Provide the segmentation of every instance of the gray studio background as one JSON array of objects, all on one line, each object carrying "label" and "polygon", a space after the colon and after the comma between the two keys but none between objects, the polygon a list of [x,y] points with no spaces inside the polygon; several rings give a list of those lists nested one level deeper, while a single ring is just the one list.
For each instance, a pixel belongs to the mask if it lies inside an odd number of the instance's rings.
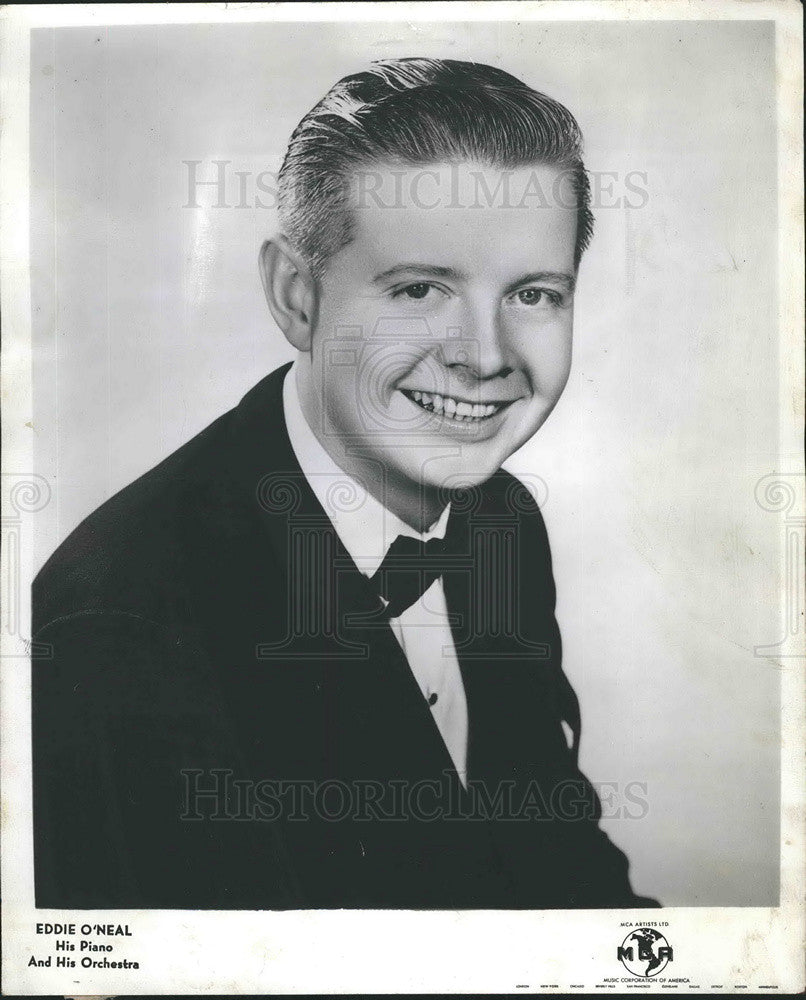
[{"label": "gray studio background", "polygon": [[[274,24],[51,29],[34,31],[31,58],[32,263],[35,468],[53,487],[53,501],[37,517],[36,566],[92,509],[200,430],[291,354],[265,308],[256,265],[257,248],[276,225],[273,209],[255,207],[256,175],[277,168],[292,127],[333,82],[375,57],[432,55],[491,62],[564,102],[576,113],[585,134],[589,170],[647,173],[645,206],[599,209],[596,239],[583,262],[577,301],[574,368],[566,394],[538,436],[507,464],[516,473],[542,477],[548,491],[543,510],[552,539],[567,671],[580,696],[583,712],[582,766],[610,801],[605,828],[631,858],[634,886],[670,905],[775,905],[778,897],[779,672],[753,648],[781,639],[777,607],[782,523],[754,501],[754,484],[777,465],[776,151],[773,26],[759,22],[554,23],[550,24]],[[196,188],[197,208],[188,207],[188,160],[200,160],[197,179],[216,179],[215,160],[227,161],[227,207],[216,208],[216,188]],[[649,812],[638,820],[624,790],[632,782],[643,783]]]}]

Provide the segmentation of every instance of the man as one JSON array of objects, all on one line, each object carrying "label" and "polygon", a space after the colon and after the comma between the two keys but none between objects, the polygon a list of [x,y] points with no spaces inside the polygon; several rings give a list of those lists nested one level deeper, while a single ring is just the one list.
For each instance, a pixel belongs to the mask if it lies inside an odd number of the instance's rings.
[{"label": "man", "polygon": [[56,552],[34,583],[35,638],[51,652],[33,668],[37,906],[239,908],[336,907],[544,908],[650,905],[630,889],[626,860],[598,828],[599,801],[576,763],[580,727],[577,701],[561,668],[549,547],[540,512],[527,490],[499,468],[546,420],[569,378],[576,269],[593,228],[578,128],[568,110],[498,69],[453,61],[412,59],[381,62],[338,83],[295,129],[280,175],[282,234],[264,244],[259,264],[271,314],[299,357],[255,386],[238,406],[90,516]]}]

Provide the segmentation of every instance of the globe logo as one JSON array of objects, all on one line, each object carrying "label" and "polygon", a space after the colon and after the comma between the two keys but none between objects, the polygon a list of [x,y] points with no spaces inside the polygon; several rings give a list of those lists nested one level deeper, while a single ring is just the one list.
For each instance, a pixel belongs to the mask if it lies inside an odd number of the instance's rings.
[{"label": "globe logo", "polygon": [[643,978],[653,977],[659,974],[673,958],[673,950],[664,936],[653,928],[641,927],[630,932],[618,949],[617,956],[624,966],[631,974]]}]

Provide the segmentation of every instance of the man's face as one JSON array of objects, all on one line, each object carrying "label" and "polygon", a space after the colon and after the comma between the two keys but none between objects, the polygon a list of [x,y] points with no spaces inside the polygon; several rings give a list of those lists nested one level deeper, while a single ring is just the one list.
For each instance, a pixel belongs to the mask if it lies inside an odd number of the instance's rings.
[{"label": "man's face", "polygon": [[571,362],[576,218],[566,191],[557,191],[558,170],[542,166],[506,170],[467,164],[403,169],[376,167],[356,181],[352,241],[330,259],[320,285],[320,306],[310,357],[303,360],[302,386],[315,432],[343,468],[364,476],[386,475],[387,489],[403,491],[474,485],[486,480],[543,424],[566,386]]}]

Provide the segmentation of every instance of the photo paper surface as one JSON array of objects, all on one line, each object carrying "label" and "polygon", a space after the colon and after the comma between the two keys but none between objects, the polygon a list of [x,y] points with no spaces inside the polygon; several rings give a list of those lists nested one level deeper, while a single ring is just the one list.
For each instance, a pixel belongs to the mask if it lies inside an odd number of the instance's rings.
[{"label": "photo paper surface", "polygon": [[796,4],[583,3],[503,4],[152,5],[7,8],[4,13],[3,346],[3,991],[24,995],[337,993],[778,992],[802,988],[804,570],[801,27]]}]

